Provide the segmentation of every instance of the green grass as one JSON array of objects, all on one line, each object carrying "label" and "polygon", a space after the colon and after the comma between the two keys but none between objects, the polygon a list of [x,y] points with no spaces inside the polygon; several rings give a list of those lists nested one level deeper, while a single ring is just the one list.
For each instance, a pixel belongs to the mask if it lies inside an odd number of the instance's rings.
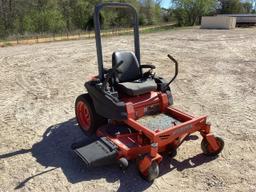
[{"label": "green grass", "polygon": [[[162,26],[161,28],[161,26],[151,29],[145,29],[140,31],[140,34],[154,33],[167,31],[172,30],[177,30],[177,29],[182,27],[178,27],[175,25],[171,26]],[[133,35],[133,32],[119,32],[118,36],[129,35]],[[113,35],[106,35],[103,37],[111,36]]]},{"label": "green grass", "polygon": [[142,35],[144,33],[155,33],[163,31],[167,31],[172,30],[176,28],[175,26],[163,26],[165,27],[161,27],[152,29],[146,29],[141,31]]},{"label": "green grass", "polygon": [[1,48],[2,47],[6,47],[11,46],[13,45],[9,42],[4,41],[0,41]]},{"label": "green grass", "polygon": [[[155,33],[168,31],[173,30],[179,30],[187,28],[188,27],[180,27],[176,25],[170,25],[166,26],[157,26],[154,28],[152,28],[146,29],[142,27],[140,33],[141,34]],[[117,32],[117,31],[113,34],[103,34],[107,32],[112,32],[112,30],[102,30],[103,35],[102,36],[102,37],[107,38],[115,36],[122,36],[129,35],[133,35],[133,31],[125,32],[120,32],[122,31]],[[0,40],[0,46],[3,47],[11,46],[14,44],[12,44],[6,40]],[[69,39],[64,39],[62,40],[57,40],[60,41],[66,41]],[[71,37],[74,34],[70,34]],[[90,33],[94,34],[93,32]],[[57,36],[59,35],[54,35]],[[90,37],[93,38],[95,37]],[[74,35],[76,35],[75,33]],[[50,35],[49,37],[51,37]],[[81,37],[80,39],[82,39]]]}]

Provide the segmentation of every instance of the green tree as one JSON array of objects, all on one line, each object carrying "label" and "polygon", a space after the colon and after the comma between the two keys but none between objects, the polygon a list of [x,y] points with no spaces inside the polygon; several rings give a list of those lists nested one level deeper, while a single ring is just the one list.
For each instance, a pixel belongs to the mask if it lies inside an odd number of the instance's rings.
[{"label": "green tree", "polygon": [[73,16],[73,22],[75,26],[81,29],[85,29],[86,27],[87,20],[88,20],[91,13],[90,6],[89,2],[88,1],[80,0],[75,0],[75,5],[74,3],[73,11],[74,15]]},{"label": "green tree", "polygon": [[87,28],[88,23],[92,18],[94,7],[98,2],[102,2],[99,0],[70,0],[73,1],[72,6],[71,4],[73,14],[72,17],[72,21],[75,26],[80,29],[84,30],[88,29]]},{"label": "green tree", "polygon": [[62,31],[65,29],[66,29],[66,24],[64,19],[63,16],[60,11],[56,10],[52,10],[48,11],[46,15],[49,27],[48,31],[55,33]]},{"label": "green tree", "polygon": [[220,0],[221,6],[221,8],[220,13],[225,14],[240,13],[242,12],[242,8],[240,0]]},{"label": "green tree", "polygon": [[239,0],[220,0],[221,7],[220,12],[220,13],[227,14],[234,14],[245,13],[249,13],[253,12],[253,3],[254,1],[249,2],[249,1],[242,2]]},{"label": "green tree", "polygon": [[207,15],[215,11],[217,5],[217,1],[215,0],[173,0],[173,3],[175,6],[176,7],[175,16],[179,24],[182,25],[186,24],[187,25],[194,25],[199,23],[200,22],[200,18],[204,15]]},{"label": "green tree", "polygon": [[140,22],[143,24],[151,25],[156,23],[160,21],[160,11],[161,13],[160,2],[162,1],[148,0],[141,0],[140,3]]},{"label": "green tree", "polygon": [[0,20],[0,38],[3,38],[5,35],[4,23],[1,17]]},{"label": "green tree", "polygon": [[72,7],[72,3],[75,1],[71,0],[59,0],[58,2],[58,6],[60,11],[63,16],[63,18],[66,24],[65,25],[68,31],[71,31],[73,29],[72,16],[73,12]]},{"label": "green tree", "polygon": [[189,20],[189,15],[188,15],[186,10],[182,8],[176,8],[174,11],[174,15],[177,21],[177,24],[180,26],[184,26],[189,24],[190,23]]},{"label": "green tree", "polygon": [[250,2],[241,2],[242,6],[242,9],[243,13],[252,13],[253,11],[253,4]]},{"label": "green tree", "polygon": [[1,34],[3,34],[3,36],[7,36],[9,34],[13,33],[14,29],[15,13],[15,8],[14,10],[15,5],[15,1],[13,0],[0,0],[0,18],[2,25],[0,28],[2,28],[2,30]]},{"label": "green tree", "polygon": [[[83,30],[89,30],[93,28],[93,14],[94,6],[99,2],[109,2],[112,0],[0,0],[0,38],[7,37],[14,34],[37,33],[46,33],[50,32],[57,33],[62,31]],[[140,23],[144,25],[153,24],[159,22],[163,16],[160,6],[161,0],[117,0],[120,2],[126,2],[132,4],[140,14]],[[103,27],[107,28],[117,26],[128,26],[132,24],[129,10],[123,10],[113,9],[112,11],[108,10],[102,11],[101,20]]]},{"label": "green tree", "polygon": [[24,31],[31,33],[35,32],[36,31],[36,27],[35,22],[32,18],[31,15],[26,15],[23,20],[23,23]]}]

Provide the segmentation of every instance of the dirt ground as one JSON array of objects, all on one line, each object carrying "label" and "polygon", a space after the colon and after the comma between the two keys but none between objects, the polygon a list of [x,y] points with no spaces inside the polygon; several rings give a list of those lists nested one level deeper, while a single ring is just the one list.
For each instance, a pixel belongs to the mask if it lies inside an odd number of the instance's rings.
[{"label": "dirt ground", "polygon": [[[256,28],[229,30],[202,30],[194,28],[168,31],[149,34],[143,34],[141,38],[142,58],[143,63],[152,63],[156,65],[158,74],[170,79],[174,70],[173,66],[166,57],[169,52],[180,62],[180,73],[177,80],[171,85],[175,99],[175,106],[187,112],[197,115],[208,114],[214,131],[225,139],[225,149],[218,158],[208,158],[202,155],[200,147],[201,138],[194,137],[193,141],[186,142],[178,150],[178,155],[173,159],[165,158],[160,166],[160,176],[153,184],[143,181],[138,174],[134,162],[125,173],[121,171],[115,166],[111,166],[92,169],[86,169],[84,165],[69,148],[72,143],[86,138],[77,127],[74,117],[74,102],[77,96],[84,92],[83,83],[97,72],[94,40],[82,40],[9,47],[0,49],[0,191],[4,192],[17,190],[22,191],[105,191],[213,191],[256,191],[256,122],[255,118],[256,110]],[[132,37],[128,36],[104,38],[105,62],[110,64],[112,51],[120,49],[128,49]]]}]

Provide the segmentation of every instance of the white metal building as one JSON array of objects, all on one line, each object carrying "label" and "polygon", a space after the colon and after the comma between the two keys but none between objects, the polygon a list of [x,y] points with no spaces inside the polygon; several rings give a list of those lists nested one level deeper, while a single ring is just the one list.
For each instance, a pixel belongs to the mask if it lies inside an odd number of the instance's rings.
[{"label": "white metal building", "polygon": [[224,16],[204,16],[206,17],[202,17],[201,26],[202,29],[234,29],[236,26],[236,17]]},{"label": "white metal building", "polygon": [[222,14],[217,16],[225,16],[232,17],[236,17],[236,23],[239,24],[256,24],[256,14]]}]

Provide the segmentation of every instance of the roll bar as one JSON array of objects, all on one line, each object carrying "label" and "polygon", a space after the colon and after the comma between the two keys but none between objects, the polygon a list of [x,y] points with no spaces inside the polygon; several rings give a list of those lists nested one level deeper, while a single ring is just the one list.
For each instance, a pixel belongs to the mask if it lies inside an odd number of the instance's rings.
[{"label": "roll bar", "polygon": [[136,9],[131,5],[127,3],[100,3],[95,6],[94,18],[95,32],[96,43],[97,55],[98,65],[99,77],[102,82],[104,79],[104,73],[103,58],[102,47],[101,38],[100,19],[100,12],[103,8],[107,7],[108,8],[123,8],[130,9],[133,15],[133,19],[134,37],[134,42],[135,54],[138,60],[139,64],[141,64],[140,61],[140,49],[139,30],[139,26],[138,15]]}]

